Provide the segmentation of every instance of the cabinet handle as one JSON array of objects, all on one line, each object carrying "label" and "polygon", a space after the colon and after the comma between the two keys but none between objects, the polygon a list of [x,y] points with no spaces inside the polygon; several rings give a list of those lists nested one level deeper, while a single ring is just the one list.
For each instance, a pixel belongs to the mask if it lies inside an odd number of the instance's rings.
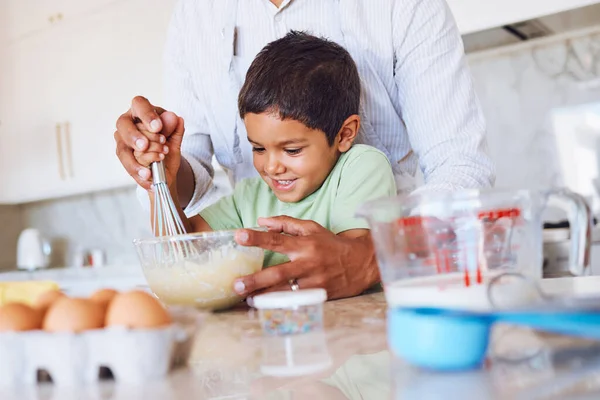
[{"label": "cabinet handle", "polygon": [[58,160],[58,165],[59,175],[61,180],[65,180],[66,178],[63,163],[63,156],[61,135],[61,124],[56,124],[55,131],[57,144]]},{"label": "cabinet handle", "polygon": [[72,157],[71,143],[70,130],[70,125],[69,121],[64,123],[65,139],[65,147],[66,159],[68,167],[68,168],[69,175],[72,179],[74,176]]},{"label": "cabinet handle", "polygon": [[59,14],[51,15],[48,18],[48,19],[50,23],[54,23],[56,21],[61,21],[63,18],[63,14],[61,13],[57,13]]}]

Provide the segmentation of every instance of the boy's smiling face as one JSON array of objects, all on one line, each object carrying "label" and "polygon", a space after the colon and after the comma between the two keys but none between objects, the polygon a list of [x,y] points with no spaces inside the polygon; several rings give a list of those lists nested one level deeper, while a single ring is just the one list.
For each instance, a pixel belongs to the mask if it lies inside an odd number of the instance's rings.
[{"label": "boy's smiling face", "polygon": [[249,113],[244,119],[249,141],[253,147],[253,162],[256,169],[280,201],[287,202],[298,202],[316,191],[323,183],[333,168],[341,152],[347,151],[350,147],[358,129],[358,116],[352,116],[344,124],[332,145],[330,145],[324,132],[310,128],[298,121],[289,119],[281,120],[275,113],[263,113],[259,114]]}]

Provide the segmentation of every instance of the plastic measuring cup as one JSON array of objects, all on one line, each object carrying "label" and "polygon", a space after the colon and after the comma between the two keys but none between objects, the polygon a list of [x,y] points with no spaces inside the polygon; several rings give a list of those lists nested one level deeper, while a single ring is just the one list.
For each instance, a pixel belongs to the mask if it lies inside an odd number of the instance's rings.
[{"label": "plastic measuring cup", "polygon": [[[487,284],[496,276],[509,272],[520,274],[536,281],[542,278],[542,213],[549,203],[567,211],[571,229],[570,268],[572,275],[583,275],[589,264],[589,240],[592,223],[589,208],[582,197],[567,190],[521,191],[470,190],[466,191],[434,193],[428,192],[375,200],[362,206],[357,214],[367,219],[370,227],[387,302],[390,307],[388,323],[389,342],[393,351],[400,356],[418,356],[419,344],[427,343],[449,351],[451,346],[461,350],[453,362],[431,360],[431,367],[443,369],[461,369],[473,367],[481,360],[481,353],[487,346],[490,322],[465,316],[464,323],[458,324],[456,317],[437,316],[437,329],[431,329],[431,320],[418,319],[409,309],[424,308],[476,311],[480,312],[493,310],[487,294]],[[525,304],[532,300],[531,291],[519,282],[508,282],[502,291],[506,298],[501,300],[515,306]],[[469,358],[468,343],[475,350]]]},{"label": "plastic measuring cup", "polygon": [[534,279],[542,278],[542,213],[549,203],[567,210],[571,231],[570,270],[573,275],[583,275],[589,264],[589,240],[592,223],[589,209],[583,197],[566,190],[524,191],[467,190],[467,191],[415,194],[376,200],[363,205],[357,213],[369,223],[387,301],[392,306],[436,306],[453,308],[486,309],[490,307],[483,284],[500,273],[517,272]]}]

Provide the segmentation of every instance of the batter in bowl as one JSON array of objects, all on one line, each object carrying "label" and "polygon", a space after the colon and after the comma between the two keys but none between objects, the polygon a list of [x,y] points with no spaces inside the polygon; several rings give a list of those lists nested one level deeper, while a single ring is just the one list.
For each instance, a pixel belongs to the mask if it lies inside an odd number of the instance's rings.
[{"label": "batter in bowl", "polygon": [[170,265],[144,270],[145,276],[151,289],[158,298],[167,305],[179,305],[194,306],[198,308],[215,310],[228,308],[241,301],[242,297],[235,293],[233,289],[234,279],[260,271],[263,265],[263,255],[261,250],[260,256],[236,249],[231,249],[224,253],[221,249],[214,249],[204,261],[186,260]]}]

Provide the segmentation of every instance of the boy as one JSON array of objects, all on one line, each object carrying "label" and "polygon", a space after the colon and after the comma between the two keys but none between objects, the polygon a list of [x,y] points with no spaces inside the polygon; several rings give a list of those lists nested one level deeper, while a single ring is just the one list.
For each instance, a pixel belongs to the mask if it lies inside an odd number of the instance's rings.
[{"label": "boy", "polygon": [[[368,200],[396,194],[394,177],[387,157],[373,147],[353,144],[359,131],[360,80],[356,66],[348,52],[335,43],[299,32],[290,32],[286,36],[267,45],[256,57],[249,69],[238,99],[239,113],[245,124],[253,153],[253,163],[261,178],[245,179],[237,184],[233,194],[220,200],[189,219],[179,210],[188,232],[195,232],[253,227],[260,223],[259,218],[283,215],[314,221],[338,235],[355,238],[368,233],[366,221],[354,217],[357,207]],[[179,119],[177,130],[167,139],[168,155],[163,155],[163,145],[153,141],[147,152],[134,152],[139,163],[146,166],[155,161],[164,160],[170,190],[178,206],[176,177],[180,162],[180,149],[184,131],[183,120]],[[265,252],[265,267],[288,261],[286,257],[278,253]],[[150,192],[151,204],[154,208],[154,193]]]}]

